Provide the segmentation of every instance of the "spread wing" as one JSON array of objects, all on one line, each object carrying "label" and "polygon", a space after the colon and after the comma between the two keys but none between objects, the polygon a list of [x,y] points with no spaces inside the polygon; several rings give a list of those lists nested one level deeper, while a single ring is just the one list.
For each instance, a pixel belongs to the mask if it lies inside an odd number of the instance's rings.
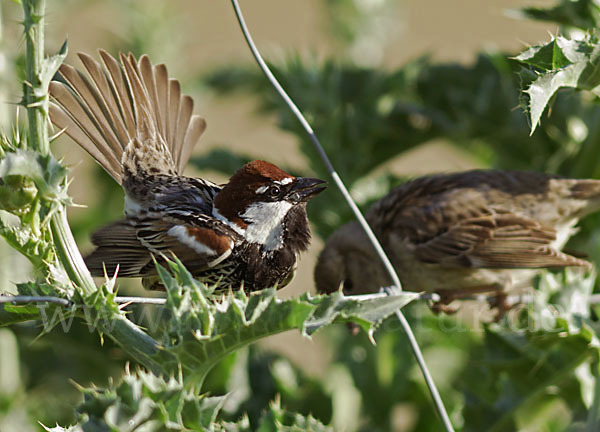
[{"label": "spread wing", "polygon": [[552,244],[556,239],[556,231],[531,219],[510,213],[497,213],[484,216],[469,218],[450,226],[444,231],[416,245],[415,252],[416,257],[425,263],[435,263],[449,267],[506,268],[534,268],[576,266],[589,266],[589,263],[566,254],[554,248]]},{"label": "spread wing", "polygon": [[186,220],[170,218],[156,219],[125,219],[98,230],[92,237],[96,249],[84,259],[93,276],[103,276],[105,267],[108,274],[113,274],[119,268],[118,276],[129,277],[142,277],[156,274],[152,256],[160,260],[161,256],[168,257],[175,254],[193,274],[218,265],[233,252],[234,240],[221,223],[206,216]]}]

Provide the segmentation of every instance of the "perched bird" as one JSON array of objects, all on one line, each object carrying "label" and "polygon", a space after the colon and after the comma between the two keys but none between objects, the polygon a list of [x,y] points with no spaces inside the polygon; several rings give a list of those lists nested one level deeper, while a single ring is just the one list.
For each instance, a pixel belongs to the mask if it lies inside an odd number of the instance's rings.
[{"label": "perched bird", "polygon": [[[556,268],[574,266],[589,268],[591,263],[560,251],[575,230],[579,218],[600,209],[600,180],[568,179],[541,173],[491,170],[477,170],[457,173],[426,176],[411,181],[395,189],[379,201],[367,212],[366,217],[396,270],[404,289],[412,291],[435,292],[441,295],[443,305],[454,299],[479,293],[503,294],[508,290],[528,285],[541,268]],[[391,280],[362,229],[355,221],[340,228],[328,240],[319,258],[314,277],[318,291],[328,293],[342,288],[346,294],[371,293],[391,284]]]},{"label": "perched bird", "polygon": [[65,64],[59,70],[62,80],[52,82],[50,88],[52,99],[50,114],[52,122],[88,152],[125,190],[125,218],[99,230],[91,237],[96,249],[84,259],[93,276],[117,272],[119,277],[144,277],[144,286],[151,287],[157,280],[153,256],[160,262],[162,257],[175,254],[195,277],[207,283],[219,283],[219,288],[226,288],[256,290],[277,285],[281,287],[291,280],[299,253],[307,249],[310,241],[310,231],[305,208],[307,201],[326,188],[320,179],[294,177],[269,162],[253,161],[240,168],[224,186],[202,179],[183,176],[182,172],[194,146],[205,129],[205,120],[193,114],[193,100],[181,92],[179,82],[169,78],[165,65],[152,65],[145,54],[137,61],[132,54],[120,56],[120,62],[100,49],[101,64],[85,54],[79,54],[87,75]]}]

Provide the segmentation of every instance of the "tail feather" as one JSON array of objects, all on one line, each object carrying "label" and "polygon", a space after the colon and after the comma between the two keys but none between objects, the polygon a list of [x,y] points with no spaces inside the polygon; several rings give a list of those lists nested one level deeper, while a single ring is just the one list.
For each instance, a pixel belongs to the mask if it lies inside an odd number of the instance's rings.
[{"label": "tail feather", "polygon": [[53,82],[50,87],[54,94],[54,97],[60,99],[66,108],[62,109],[53,104],[51,105],[50,114],[54,123],[65,130],[67,134],[79,144],[101,164],[113,177],[119,181],[121,169],[120,156],[111,151],[106,151],[104,147],[96,144],[105,140],[101,133],[100,129],[87,107],[80,103],[80,99],[65,86],[56,86]]},{"label": "tail feather", "polygon": [[[120,52],[120,60],[122,65],[129,90],[132,98],[135,102],[132,106],[135,125],[142,126],[144,121],[148,120],[154,123],[154,129],[160,133],[155,115],[152,115],[152,106],[149,97],[149,93],[145,87],[141,77],[139,69],[136,60],[132,54],[126,56]],[[163,135],[163,139],[168,138]]]},{"label": "tail feather", "polygon": [[[120,155],[127,144],[130,137],[134,135],[136,131],[135,124],[131,115],[127,116],[129,103],[123,105],[121,97],[126,96],[127,98],[123,101],[128,101],[127,93],[124,90],[118,91],[118,83],[123,81],[119,75],[120,81],[116,81],[110,74],[105,72],[99,63],[89,56],[80,52],[78,56],[91,80],[86,78],[87,90],[74,81],[69,79],[68,71],[77,69],[67,65],[62,65],[59,71],[64,78],[66,78],[74,91],[78,92],[82,100],[86,102],[92,107],[95,102],[99,107],[102,112],[98,112],[97,117],[105,119],[108,124],[113,128],[114,133],[117,137],[116,144],[111,146],[116,153]],[[82,72],[76,71],[79,75],[84,76]],[[121,74],[117,64],[117,72]]]},{"label": "tail feather", "polygon": [[169,81],[169,97],[168,128],[168,132],[167,136],[170,140],[170,142],[173,142],[176,134],[176,128],[179,108],[178,103],[181,96],[181,89],[178,81],[171,79]]},{"label": "tail feather", "polygon": [[[120,137],[114,127],[114,122],[106,121],[110,118],[111,107],[106,106],[102,99],[96,99],[93,90],[93,84],[81,73],[71,66],[66,65],[61,69],[61,73],[66,82],[71,83],[71,88],[75,90],[75,95],[71,94],[75,100],[84,110],[89,110],[86,113],[89,117],[89,120],[95,122],[87,127],[89,129],[98,128],[104,139],[108,142],[115,152],[122,151],[122,146],[119,141],[127,138],[123,133]],[[80,100],[87,100],[87,105],[81,104]],[[88,120],[86,117],[80,117],[82,122]]]},{"label": "tail feather", "polygon": [[178,159],[176,156],[176,162],[179,172],[181,172],[187,163],[191,155],[196,142],[197,142],[206,128],[206,122],[200,115],[192,115],[190,122],[185,132],[183,141],[181,145],[181,149],[178,154]]},{"label": "tail feather", "polygon": [[[96,76],[97,84],[106,82],[108,88],[100,87],[105,90],[103,94],[107,101],[113,97],[118,110],[112,111],[118,122],[122,124],[127,132],[126,140],[136,135],[136,128],[133,111],[135,103],[132,104],[132,97],[128,88],[125,76],[124,71],[115,58],[103,50],[98,50],[106,71],[102,71],[102,66],[91,57],[84,53],[79,53],[78,56],[91,76]],[[126,146],[127,142],[123,141],[123,146]]]},{"label": "tail feather", "polygon": [[167,163],[156,161],[156,168],[166,165],[181,173],[206,126],[204,118],[193,114],[193,102],[191,97],[181,94],[179,81],[169,78],[166,66],[162,65],[153,66],[145,54],[137,61],[133,55],[120,55],[121,64],[105,51],[99,50],[102,64],[87,55],[80,53],[79,57],[84,66],[87,76],[68,65],[62,65],[59,71],[66,83],[55,81],[51,83],[50,92],[53,97],[49,113],[54,124],[61,128],[96,160],[117,182],[122,183],[122,170],[123,154],[133,140],[145,146],[153,146],[162,153]]},{"label": "tail feather", "polygon": [[579,179],[574,181],[574,182],[570,189],[571,193],[573,197],[579,199],[596,200],[600,200],[600,180],[590,179]]}]

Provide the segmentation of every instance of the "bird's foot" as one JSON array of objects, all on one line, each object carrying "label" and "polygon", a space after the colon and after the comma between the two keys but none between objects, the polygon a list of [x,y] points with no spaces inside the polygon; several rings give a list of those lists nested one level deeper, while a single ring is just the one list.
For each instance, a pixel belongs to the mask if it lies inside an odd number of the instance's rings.
[{"label": "bird's foot", "polygon": [[513,303],[511,304],[508,300],[507,294],[503,292],[500,292],[495,295],[488,297],[488,303],[491,310],[496,310],[496,314],[494,317],[494,322],[499,322],[505,316],[507,312],[514,308],[518,303]]},{"label": "bird's foot", "polygon": [[441,314],[441,313],[445,314],[450,315],[457,313],[461,306],[453,306],[449,304],[452,300],[451,299],[449,303],[444,300],[440,300],[438,301],[429,301],[429,307],[432,312],[437,315]]},{"label": "bird's foot", "polygon": [[457,296],[455,292],[449,291],[443,291],[441,292],[435,293],[432,295],[433,299],[429,300],[428,304],[430,309],[433,313],[437,315],[441,313],[448,315],[456,314],[460,308],[460,304],[456,305],[451,305],[454,301],[460,298],[460,294]]}]

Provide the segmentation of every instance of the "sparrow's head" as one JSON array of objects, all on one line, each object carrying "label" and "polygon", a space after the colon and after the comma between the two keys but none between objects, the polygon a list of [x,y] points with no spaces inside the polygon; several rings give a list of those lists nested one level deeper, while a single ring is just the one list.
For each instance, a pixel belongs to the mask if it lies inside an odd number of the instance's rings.
[{"label": "sparrow's head", "polygon": [[391,285],[390,279],[385,270],[367,236],[360,225],[356,222],[352,222],[343,226],[330,236],[318,259],[314,274],[316,288],[319,293],[328,294],[341,289],[345,295],[354,295],[378,292],[380,288]]},{"label": "sparrow's head", "polygon": [[215,198],[213,214],[226,223],[250,242],[260,244],[264,250],[271,251],[281,248],[291,233],[295,235],[303,234],[297,230],[298,224],[306,227],[302,244],[298,249],[305,249],[310,238],[306,216],[305,206],[308,201],[326,188],[324,180],[312,178],[296,178],[272,164],[264,161],[252,161],[238,170]]}]

